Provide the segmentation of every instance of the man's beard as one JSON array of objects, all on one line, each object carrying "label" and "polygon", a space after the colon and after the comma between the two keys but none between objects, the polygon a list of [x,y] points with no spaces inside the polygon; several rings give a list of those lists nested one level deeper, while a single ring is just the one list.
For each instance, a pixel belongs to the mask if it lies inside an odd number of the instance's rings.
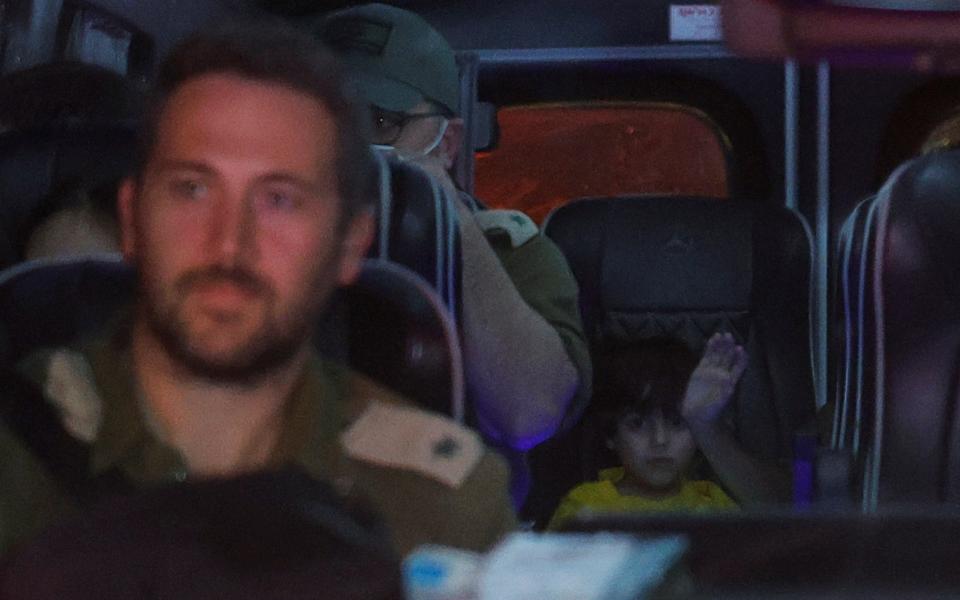
[{"label": "man's beard", "polygon": [[[148,327],[170,357],[193,375],[213,382],[248,384],[255,383],[290,362],[311,336],[321,304],[330,291],[329,266],[324,268],[316,281],[325,282],[325,286],[315,285],[304,291],[304,297],[296,298],[285,314],[278,314],[276,294],[270,285],[244,267],[227,268],[213,267],[192,271],[180,276],[170,290],[151,288],[146,280],[141,282],[141,302]],[[193,337],[184,304],[192,289],[206,284],[230,284],[261,302],[262,319],[258,327],[243,339],[237,341],[231,349],[217,353],[207,352]]]}]

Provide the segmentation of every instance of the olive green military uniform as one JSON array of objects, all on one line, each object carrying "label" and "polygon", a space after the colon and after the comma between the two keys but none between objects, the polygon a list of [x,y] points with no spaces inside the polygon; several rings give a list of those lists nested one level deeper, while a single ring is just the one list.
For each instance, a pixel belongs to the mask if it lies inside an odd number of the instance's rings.
[{"label": "olive green military uniform", "polygon": [[[541,233],[534,222],[522,212],[511,210],[476,211],[474,215],[505,271],[525,302],[548,322],[557,332],[572,363],[578,373],[580,384],[566,411],[560,430],[566,430],[577,421],[588,403],[592,393],[592,364],[579,312],[577,282],[563,254],[554,242]],[[474,206],[474,202],[467,195],[468,205]]]},{"label": "olive green military uniform", "polygon": [[[558,334],[579,378],[579,387],[570,401],[554,435],[561,434],[573,427],[584,411],[592,395],[592,364],[579,313],[577,282],[563,254],[553,241],[546,237],[526,214],[513,210],[478,210],[473,214],[477,224],[481,228],[507,274],[524,301],[550,324]],[[548,442],[533,448],[499,448],[511,464],[511,493],[516,506],[521,506],[531,492],[535,498],[543,482],[551,480],[556,472],[570,464],[570,458],[557,453],[553,446],[555,442]],[[476,204],[469,195],[461,193],[461,199],[469,206],[476,208]]]},{"label": "olive green military uniform", "polygon": [[[284,429],[272,460],[275,465],[295,464],[331,483],[339,492],[364,498],[383,518],[397,551],[404,554],[422,543],[436,543],[477,550],[486,549],[516,524],[507,493],[507,467],[500,458],[485,450],[477,434],[448,420],[411,407],[400,398],[359,375],[316,358],[311,361],[289,404]],[[159,440],[140,408],[124,336],[118,332],[85,346],[80,352],[61,350],[36,355],[23,364],[23,371],[44,387],[44,394],[56,407],[67,432],[90,446],[89,477],[116,469],[138,488],[187,478],[184,457]],[[0,428],[0,552],[34,533],[69,506],[38,461],[26,452],[11,433]]]}]

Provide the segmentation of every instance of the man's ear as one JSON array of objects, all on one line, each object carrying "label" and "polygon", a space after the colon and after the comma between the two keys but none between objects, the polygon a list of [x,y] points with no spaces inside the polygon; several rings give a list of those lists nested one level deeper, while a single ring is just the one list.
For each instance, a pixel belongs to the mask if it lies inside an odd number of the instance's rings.
[{"label": "man's ear", "polygon": [[136,181],[132,178],[125,178],[118,189],[117,206],[120,229],[120,245],[124,258],[130,262],[134,259],[136,245],[134,219],[134,205],[136,194]]},{"label": "man's ear", "polygon": [[357,278],[360,272],[369,247],[372,242],[376,229],[376,221],[373,211],[369,209],[365,209],[353,217],[346,227],[341,244],[341,253],[338,282],[342,286],[350,285]]},{"label": "man's ear", "polygon": [[462,148],[465,129],[463,119],[459,118],[452,118],[448,120],[448,124],[440,143],[441,156],[443,160],[443,168],[448,171],[452,168],[457,157]]}]

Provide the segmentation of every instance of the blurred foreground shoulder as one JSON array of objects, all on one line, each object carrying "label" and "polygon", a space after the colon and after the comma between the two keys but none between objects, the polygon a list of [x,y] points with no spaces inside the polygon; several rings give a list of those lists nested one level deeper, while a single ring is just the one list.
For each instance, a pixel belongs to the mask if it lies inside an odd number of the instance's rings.
[{"label": "blurred foreground shoulder", "polygon": [[517,522],[508,495],[509,471],[504,459],[486,448],[477,432],[444,416],[417,408],[401,397],[358,374],[351,374],[345,416],[349,424],[340,436],[340,443],[351,467],[350,485],[370,500],[384,517],[398,551],[404,554],[421,544],[434,543],[480,551],[488,549],[503,535],[516,527]]}]

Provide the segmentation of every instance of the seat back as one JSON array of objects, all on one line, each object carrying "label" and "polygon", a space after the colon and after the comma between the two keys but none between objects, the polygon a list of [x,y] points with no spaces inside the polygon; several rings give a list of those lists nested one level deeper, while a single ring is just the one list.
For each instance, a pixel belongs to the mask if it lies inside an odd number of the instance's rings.
[{"label": "seat back", "polygon": [[[811,256],[810,232],[801,218],[791,211],[707,198],[643,196],[576,200],[553,211],[543,229],[564,253],[580,286],[580,310],[594,362],[594,389],[603,389],[606,379],[602,357],[619,346],[662,336],[677,337],[699,353],[710,335],[719,330],[731,332],[750,354],[750,363],[731,401],[730,416],[741,444],[754,455],[773,460],[786,460],[791,456],[793,433],[812,424],[815,408],[809,311]],[[548,443],[550,456],[539,458],[549,472],[534,472],[535,485],[526,515],[543,524],[566,491],[579,482],[596,476],[599,414],[604,408],[595,396],[581,423],[563,438]]]},{"label": "seat back", "polygon": [[458,220],[454,202],[435,180],[419,167],[382,154],[377,153],[381,176],[377,237],[368,254],[370,258],[386,260],[402,265],[422,277],[437,293],[455,318],[459,314],[461,261]]},{"label": "seat back", "polygon": [[431,410],[448,415],[463,423],[465,417],[462,354],[457,331],[451,315],[443,300],[423,278],[402,266],[386,261],[368,260],[358,281],[344,291],[344,302],[347,307],[347,343],[350,366]]},{"label": "seat back", "polygon": [[19,260],[28,230],[34,225],[37,217],[44,212],[47,202],[68,191],[94,188],[118,181],[130,172],[135,154],[135,131],[132,125],[124,123],[98,123],[42,127],[36,129],[11,131],[0,134],[0,221],[3,225],[1,236],[6,249],[0,244],[0,268]]},{"label": "seat back", "polygon": [[[876,343],[874,323],[875,316],[872,298],[871,275],[874,270],[874,248],[876,232],[876,208],[875,195],[860,202],[845,221],[840,231],[834,274],[835,291],[834,314],[835,332],[833,354],[835,360],[833,409],[830,439],[823,442],[849,459],[852,472],[863,473],[867,466],[872,446],[875,410],[874,377]],[[856,489],[856,493],[862,499],[863,489]]]},{"label": "seat back", "polygon": [[874,425],[871,460],[863,474],[867,510],[874,510],[880,503],[960,502],[960,421],[958,381],[960,377],[960,235],[960,151],[925,156],[898,168],[878,194],[876,202],[876,240],[870,290],[875,312]]},{"label": "seat back", "polygon": [[2,358],[8,364],[17,362],[36,349],[67,345],[101,329],[133,298],[135,282],[131,269],[120,259],[104,257],[72,259],[27,261],[0,272],[0,350]]},{"label": "seat back", "polygon": [[[729,331],[750,352],[750,362],[732,401],[732,417],[739,440],[749,452],[772,460],[790,457],[793,433],[812,422],[815,407],[810,338],[809,304],[811,267],[809,233],[800,216],[788,210],[702,198],[666,198],[645,196],[579,200],[555,210],[544,229],[564,252],[581,287],[581,314],[595,357],[622,343],[633,343],[657,336],[677,337],[699,352],[714,331]],[[595,385],[602,386],[603,365],[595,365]]]},{"label": "seat back", "polygon": [[834,449],[852,449],[855,453],[859,443],[859,433],[857,429],[863,404],[864,386],[870,382],[863,377],[863,362],[867,334],[872,333],[872,328],[864,326],[871,321],[866,311],[872,312],[872,303],[868,303],[867,277],[872,268],[870,263],[875,227],[875,197],[870,197],[860,202],[844,222],[839,235],[835,271],[835,320],[838,332],[835,348],[837,357],[834,419],[830,445]]},{"label": "seat back", "polygon": [[[377,261],[367,261],[357,283],[340,291],[318,328],[317,342],[322,355],[345,359],[350,366],[428,408],[463,419],[463,379],[459,341],[448,312],[435,292],[418,276],[398,265]],[[0,273],[0,359],[7,365],[13,364],[39,348],[68,345],[101,329],[132,301],[136,286],[134,271],[119,259],[84,258],[24,263]]]}]

